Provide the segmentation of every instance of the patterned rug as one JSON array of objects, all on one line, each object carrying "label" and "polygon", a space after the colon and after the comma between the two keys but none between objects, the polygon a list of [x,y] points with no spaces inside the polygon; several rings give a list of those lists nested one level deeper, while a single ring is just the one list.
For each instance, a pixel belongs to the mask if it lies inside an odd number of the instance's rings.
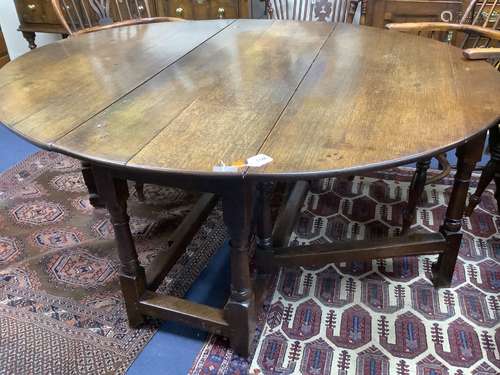
[{"label": "patterned rug", "polygon": [[[86,189],[76,160],[56,154],[39,152],[0,176],[0,374],[123,374],[157,329],[158,323],[151,320],[139,330],[129,329],[118,279],[118,260],[113,239],[113,229],[106,210],[92,208],[87,199]],[[182,191],[150,185],[145,185],[146,202],[139,202],[132,187],[129,208],[132,228],[142,263],[149,264],[158,252],[166,247],[168,238],[190,208],[197,196]],[[222,245],[226,234],[222,223],[220,210],[215,210],[201,229],[188,249],[171,271],[160,288],[162,292],[180,296],[187,291],[197,276],[205,267],[211,255]]]},{"label": "patterned rug", "polygon": [[[281,269],[271,297],[259,315],[255,354],[250,363],[232,353],[225,339],[211,335],[192,367],[190,374],[269,374],[444,375],[494,375],[500,373],[500,236],[497,232],[500,222],[491,186],[473,216],[463,220],[464,239],[451,288],[435,290],[430,283],[431,264],[436,257],[407,257],[365,262],[330,264],[321,268]],[[398,169],[366,177],[357,177],[352,181],[341,179],[328,180],[320,194],[309,193],[291,240],[293,244],[323,243],[339,239],[361,239],[397,235],[412,170]],[[448,179],[439,184],[426,186],[424,202],[420,205],[414,230],[437,230],[443,219],[452,181]],[[478,182],[475,176],[472,187]]]}]

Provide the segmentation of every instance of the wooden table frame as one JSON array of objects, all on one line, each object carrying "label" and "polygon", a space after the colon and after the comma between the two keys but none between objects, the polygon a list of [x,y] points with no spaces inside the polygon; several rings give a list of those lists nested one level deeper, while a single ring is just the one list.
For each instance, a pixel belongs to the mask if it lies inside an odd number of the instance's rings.
[{"label": "wooden table frame", "polygon": [[[319,265],[335,261],[429,254],[440,254],[432,273],[435,287],[450,285],[462,236],[461,223],[471,173],[482,153],[486,130],[500,122],[497,94],[500,84],[498,72],[484,62],[464,61],[461,50],[426,38],[347,24],[239,19],[210,21],[157,23],[103,31],[55,43],[16,59],[0,71],[0,119],[10,130],[38,146],[82,160],[92,204],[105,202],[113,223],[120,261],[120,280],[130,324],[137,327],[146,316],[180,321],[230,338],[232,346],[239,355],[248,356],[255,327],[256,307],[261,296],[248,269],[253,245],[257,243],[255,262],[262,274],[284,265]],[[458,147],[458,168],[444,223],[437,233],[423,234],[411,233],[387,240],[337,242],[333,244],[288,248],[288,239],[309,184],[326,177],[353,176],[423,160]],[[222,310],[154,292],[220,197],[229,236],[231,278],[230,297]],[[174,234],[167,247],[147,269],[139,262],[127,215],[128,180],[176,187],[205,193]],[[274,228],[270,218],[269,198],[273,183],[280,180],[296,184]],[[261,153],[272,156],[273,162],[260,167],[245,167],[234,172],[220,173],[212,170],[221,160],[231,164]],[[38,68],[36,77],[28,73],[34,63]]]},{"label": "wooden table frame", "polygon": [[[433,282],[436,287],[446,287],[450,285],[462,237],[461,224],[471,175],[477,162],[481,159],[486,134],[482,132],[457,148],[458,161],[454,184],[444,222],[438,233],[412,233],[396,238],[373,241],[340,241],[330,244],[286,247],[296,217],[310,184],[303,181],[296,182],[289,199],[273,227],[271,220],[269,201],[274,180],[265,179],[261,176],[224,176],[219,179],[183,174],[178,175],[145,172],[138,169],[118,168],[94,164],[92,168],[98,192],[104,201],[111,216],[121,264],[120,279],[130,325],[137,326],[141,324],[144,316],[177,321],[211,332],[229,337],[233,349],[242,356],[248,356],[255,328],[257,299],[249,267],[253,216],[257,215],[256,244],[256,261],[259,271],[264,273],[275,269],[279,266],[317,266],[334,262],[432,254],[439,254],[438,262],[433,265]],[[218,195],[222,198],[223,216],[230,238],[231,293],[223,310],[156,293],[156,289],[216,203]],[[152,265],[147,270],[140,264],[130,229],[127,208],[128,189],[126,179],[206,192],[184,220],[173,236],[168,252],[161,253]],[[293,176],[282,176],[293,183]]]}]

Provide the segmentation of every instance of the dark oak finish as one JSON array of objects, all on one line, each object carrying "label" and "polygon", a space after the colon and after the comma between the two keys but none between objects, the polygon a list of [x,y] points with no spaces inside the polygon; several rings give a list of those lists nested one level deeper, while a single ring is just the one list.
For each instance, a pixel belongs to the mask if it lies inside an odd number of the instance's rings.
[{"label": "dark oak finish", "polygon": [[[465,134],[479,123],[483,123],[475,132],[497,123],[498,115],[482,117],[489,111],[498,112],[500,100],[494,92],[500,78],[492,67],[484,64],[471,69],[471,63],[464,60],[459,49],[422,38],[406,39],[409,35],[393,33],[390,38],[374,29],[359,27],[355,37],[351,31],[355,26],[338,24],[334,33],[326,43],[284,112],[259,151],[272,156],[275,160],[263,169],[248,172],[253,173],[278,175],[288,168],[304,176],[320,176],[333,167],[351,173],[381,166],[375,160],[385,159],[384,166],[399,164],[424,157],[452,147],[469,137]],[[381,71],[390,74],[391,79],[382,79]],[[321,111],[311,105],[310,98],[315,98],[315,106],[321,106]],[[464,99],[473,92],[476,100]],[[338,78],[356,76],[356,80]],[[366,60],[359,57],[362,50]],[[459,142],[449,142],[452,138]],[[307,173],[313,169],[317,173]]]},{"label": "dark oak finish", "polygon": [[229,244],[230,249],[231,289],[229,298],[224,308],[224,315],[229,324],[229,336],[231,344],[235,351],[246,358],[250,353],[250,344],[255,331],[256,315],[255,299],[249,267],[249,258],[251,227],[253,203],[252,192],[253,187],[251,183],[247,183],[241,180],[237,180],[225,189],[222,197],[224,216],[224,221],[228,229],[230,239]]},{"label": "dark oak finish", "polygon": [[[22,57],[3,69],[0,79],[0,111],[3,121],[13,130],[42,145],[80,157],[87,157],[117,166],[126,165],[161,171],[174,171],[215,175],[211,168],[222,159],[230,163],[260,152],[268,153],[275,160],[264,168],[240,171],[248,175],[319,176],[333,170],[346,172],[404,163],[454,146],[498,121],[498,99],[493,93],[498,89],[499,79],[493,68],[481,62],[466,62],[458,49],[422,38],[343,24],[278,22],[274,21],[235,21],[220,21],[165,23],[108,30],[82,36],[69,43],[58,43]],[[25,69],[33,63],[39,63],[38,77],[24,76]],[[217,56],[218,64],[196,63]],[[391,70],[391,80],[383,79],[380,72]],[[246,126],[253,126],[253,137],[247,137]],[[116,44],[112,41],[125,37],[130,41]],[[99,70],[90,69],[96,61],[101,62]],[[240,126],[234,128],[232,118],[238,118]],[[115,64],[126,57],[129,64]],[[196,151],[188,155],[184,152],[188,147]],[[22,88],[28,85],[30,89],[27,96]],[[311,96],[315,98],[315,106],[309,105]],[[228,134],[239,141],[228,142]],[[276,100],[266,100],[272,92]],[[119,79],[119,85],[106,85]],[[73,71],[68,77],[61,70]],[[357,79],[339,79],[354,75]],[[166,140],[176,138],[174,145]],[[294,38],[286,37],[293,30]],[[55,62],[39,65],[40,61]]]},{"label": "dark oak finish", "polygon": [[162,295],[148,291],[144,293],[139,302],[139,307],[142,313],[146,315],[161,319],[174,320],[193,326],[200,329],[218,334],[227,336],[229,332],[229,324],[224,316],[224,310],[213,308],[208,306],[195,303],[177,297]]},{"label": "dark oak finish", "polygon": [[[98,190],[112,217],[121,263],[120,278],[130,324],[139,326],[145,315],[177,320],[229,336],[234,350],[247,356],[254,328],[256,299],[249,268],[254,209],[263,220],[257,225],[260,248],[256,257],[270,257],[276,252],[269,244],[270,227],[268,206],[270,183],[283,178],[292,182],[332,176],[356,174],[397,165],[436,155],[458,145],[459,168],[446,219],[440,234],[420,238],[410,237],[377,243],[378,257],[440,252],[441,256],[435,271],[435,285],[449,284],[460,241],[460,221],[471,171],[478,157],[485,130],[500,120],[499,102],[500,78],[492,66],[480,61],[466,61],[456,47],[405,34],[344,24],[283,22],[271,20],[237,20],[147,24],[99,31],[41,48],[20,58],[0,70],[0,119],[8,128],[46,149],[65,153],[92,163]],[[224,309],[218,310],[151,293],[200,222],[188,217],[171,244],[171,254],[162,254],[158,266],[145,270],[138,261],[126,213],[127,179],[215,193],[222,198],[225,222],[230,235],[231,293]],[[222,160],[229,165],[261,152],[271,155],[273,162],[261,168],[244,167],[235,172],[213,172],[212,168]],[[291,222],[282,216],[273,230],[285,247]],[[376,249],[359,244],[343,256],[375,257]],[[294,210],[305,193],[305,183],[300,181],[292,192]],[[302,251],[289,255],[308,264],[316,264],[318,260]],[[203,216],[214,202],[208,194],[204,202],[194,210]],[[327,262],[339,256],[339,252],[322,248],[321,257]],[[32,64],[38,65],[38,76],[29,75]]]},{"label": "dark oak finish", "polygon": [[[5,69],[0,80],[0,85],[11,94],[1,97],[0,110],[5,121],[21,131],[25,130],[31,137],[43,143],[52,143],[105,109],[111,104],[143,84],[196,47],[222,30],[235,21],[227,20],[202,23],[173,22],[144,25],[106,30],[96,33],[86,34],[72,40],[54,44],[20,57],[13,68]],[[22,80],[17,79],[20,69],[33,64],[38,66],[36,77],[26,77]],[[51,126],[42,130],[37,124],[50,122]],[[29,95],[23,94],[22,86],[30,85]],[[40,60],[55,62],[50,65],[37,65]],[[139,128],[143,128],[144,120],[137,124]],[[115,144],[109,144],[113,149],[120,150]],[[149,126],[142,131],[154,131]],[[98,70],[94,64],[99,61]],[[108,85],[111,81],[119,84]],[[127,64],[120,64],[121,61],[127,61]],[[137,130],[136,137],[141,133]]]},{"label": "dark oak finish", "polygon": [[114,231],[116,241],[121,265],[120,274],[120,282],[125,301],[129,323],[132,326],[139,326],[143,321],[143,316],[139,306],[139,301],[146,289],[146,277],[144,268],[140,264],[129,224],[130,219],[127,213],[127,201],[129,194],[128,188],[126,180],[113,177],[104,168],[93,166],[93,173],[98,191],[100,196],[104,201],[109,212]]},{"label": "dark oak finish", "polygon": [[462,237],[461,226],[471,175],[477,162],[481,159],[485,138],[485,133],[475,137],[463,145],[457,148],[457,171],[455,176],[453,189],[449,200],[444,223],[439,230],[445,237],[448,244],[447,251],[439,255],[437,263],[433,265],[433,282],[435,286],[446,287],[450,287]]},{"label": "dark oak finish", "polygon": [[[323,24],[305,25],[256,20],[235,22],[193,51],[185,58],[161,72],[151,80],[137,89],[58,141],[64,149],[74,149],[75,145],[84,143],[91,154],[107,159],[115,159],[119,164],[148,165],[155,158],[159,170],[164,168],[212,173],[212,168],[221,160],[228,162],[245,159],[257,151],[318,52],[327,36],[332,32],[332,25]],[[136,128],[135,136],[125,139],[119,136],[126,129]],[[183,152],[195,144],[200,145],[189,153]],[[149,127],[137,127],[137,121],[149,124]],[[297,60],[291,60],[290,53],[302,56]],[[227,134],[238,140],[233,143],[228,142]],[[297,35],[294,39],[285,37],[292,31]],[[247,136],[248,127],[252,127],[252,137]],[[276,100],[268,100],[270,95],[276,96]],[[95,128],[100,124],[108,124],[103,128]],[[232,121],[238,118],[238,128]],[[205,64],[215,60],[218,64]],[[186,80],[194,84],[186,86]],[[272,60],[273,68],[269,69]]]},{"label": "dark oak finish", "polygon": [[338,262],[346,262],[355,259],[361,261],[391,257],[398,253],[407,256],[415,256],[427,254],[441,254],[447,249],[445,237],[439,233],[414,233],[407,236],[396,237],[387,240],[336,241],[326,244],[318,244],[307,246],[302,246],[275,248],[266,254],[257,254],[257,262],[259,267],[275,269],[278,266],[287,266],[291,267],[304,266],[321,266],[329,263]]}]

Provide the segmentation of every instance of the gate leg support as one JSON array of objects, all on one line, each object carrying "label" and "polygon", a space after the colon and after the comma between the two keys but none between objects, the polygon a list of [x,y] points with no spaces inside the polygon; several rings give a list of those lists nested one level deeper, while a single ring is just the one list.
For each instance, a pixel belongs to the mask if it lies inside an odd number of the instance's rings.
[{"label": "gate leg support", "polygon": [[231,291],[229,299],[225,307],[225,317],[229,324],[229,337],[232,349],[243,357],[248,357],[250,353],[250,344],[254,334],[256,317],[255,306],[255,300],[249,266],[249,254],[252,211],[252,184],[245,181],[239,181],[223,194],[223,214],[230,238]]}]

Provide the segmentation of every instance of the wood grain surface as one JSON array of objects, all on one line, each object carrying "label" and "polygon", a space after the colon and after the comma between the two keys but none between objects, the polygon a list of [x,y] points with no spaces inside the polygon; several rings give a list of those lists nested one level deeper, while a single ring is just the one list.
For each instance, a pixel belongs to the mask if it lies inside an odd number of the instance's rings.
[{"label": "wood grain surface", "polygon": [[235,175],[292,175],[298,178],[317,173],[327,175],[400,164],[449,148],[492,126],[500,120],[500,75],[486,62],[465,60],[460,49],[425,38],[386,30],[342,24],[263,20],[223,20],[141,25],[83,35],[35,50],[13,62],[0,71],[0,121],[15,132],[47,149],[64,152],[77,157],[112,165],[167,172],[180,172],[218,176],[211,168],[221,160],[230,165],[263,151],[275,160],[265,167],[239,170]]}]

